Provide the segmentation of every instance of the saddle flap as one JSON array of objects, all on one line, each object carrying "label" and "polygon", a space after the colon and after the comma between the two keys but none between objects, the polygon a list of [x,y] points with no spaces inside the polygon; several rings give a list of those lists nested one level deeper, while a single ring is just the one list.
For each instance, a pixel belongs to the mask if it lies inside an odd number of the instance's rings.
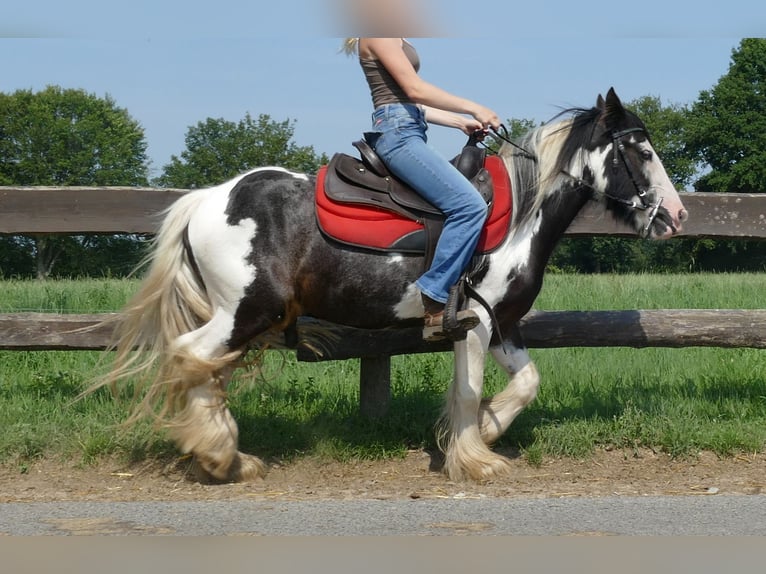
[{"label": "saddle flap", "polygon": [[443,216],[442,212],[409,187],[403,184],[394,184],[389,193],[394,202],[406,208],[427,214],[438,216]]},{"label": "saddle flap", "polygon": [[382,177],[369,170],[361,160],[341,153],[334,155],[328,167],[328,174],[326,182],[326,195],[336,201],[350,203],[361,203],[371,205],[388,205],[388,208],[407,214],[414,218],[418,215],[407,213],[413,211],[429,214],[440,215],[440,211],[402,183],[390,176]]}]

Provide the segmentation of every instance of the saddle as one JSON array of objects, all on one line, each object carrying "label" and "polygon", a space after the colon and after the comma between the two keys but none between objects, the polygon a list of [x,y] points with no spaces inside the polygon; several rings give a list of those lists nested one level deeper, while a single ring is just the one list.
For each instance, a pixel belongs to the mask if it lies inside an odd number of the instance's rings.
[{"label": "saddle", "polygon": [[[425,257],[424,267],[429,268],[443,226],[444,214],[403,182],[391,174],[372,147],[379,133],[364,133],[364,139],[352,143],[360,153],[360,159],[341,153],[335,154],[328,165],[320,170],[317,185],[317,205],[319,226],[325,234],[336,240],[365,248],[406,253],[422,253]],[[487,160],[486,150],[478,146],[478,137],[471,136],[461,152],[451,162],[476,188],[489,206],[493,206],[495,187],[491,174],[485,165]],[[377,243],[363,239],[348,240],[348,229],[335,233],[329,214],[337,210],[337,206],[357,206],[355,218],[370,224],[391,216],[390,225],[379,225],[393,240],[389,243]],[[372,226],[365,231],[372,234]]]}]

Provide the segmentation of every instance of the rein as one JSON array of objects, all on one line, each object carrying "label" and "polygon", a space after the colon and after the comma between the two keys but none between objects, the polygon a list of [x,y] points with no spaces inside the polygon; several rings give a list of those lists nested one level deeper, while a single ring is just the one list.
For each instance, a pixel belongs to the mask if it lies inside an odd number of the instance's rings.
[{"label": "rein", "polygon": [[537,157],[527,150],[509,138],[506,126],[501,123],[499,130],[492,128],[493,136],[497,139],[501,140],[515,148],[521,152],[520,155],[537,163]]}]

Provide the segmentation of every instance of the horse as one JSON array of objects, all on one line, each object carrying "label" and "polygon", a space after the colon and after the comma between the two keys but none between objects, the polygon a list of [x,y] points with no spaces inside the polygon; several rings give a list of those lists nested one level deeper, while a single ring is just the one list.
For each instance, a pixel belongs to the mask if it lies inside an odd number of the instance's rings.
[{"label": "horse", "polygon": [[[201,481],[247,481],[265,476],[266,466],[259,457],[238,451],[238,427],[226,403],[226,388],[245,351],[295,339],[297,318],[310,316],[334,324],[367,329],[392,328],[423,320],[424,310],[415,281],[423,270],[423,256],[379,253],[350,248],[327,239],[317,227],[314,200],[315,177],[276,167],[261,167],[220,185],[188,192],[168,208],[152,246],[146,274],[136,294],[118,315],[113,365],[101,384],[139,380],[144,391],[133,416],[148,412],[159,420],[181,452],[192,454]],[[542,286],[544,270],[555,245],[582,207],[593,201],[644,238],[666,239],[680,232],[688,214],[654,149],[643,121],[625,108],[613,88],[591,108],[572,108],[514,142],[503,142],[497,153],[507,169],[512,186],[513,212],[505,238],[491,253],[476,257],[467,277],[486,306],[471,298],[466,304],[480,316],[480,324],[454,345],[454,375],[437,428],[437,442],[443,453],[443,470],[450,479],[485,481],[505,474],[512,462],[490,448],[536,395],[541,379],[521,336],[517,322],[529,311]],[[482,397],[486,353],[490,354],[508,375],[507,387],[492,397]]]}]

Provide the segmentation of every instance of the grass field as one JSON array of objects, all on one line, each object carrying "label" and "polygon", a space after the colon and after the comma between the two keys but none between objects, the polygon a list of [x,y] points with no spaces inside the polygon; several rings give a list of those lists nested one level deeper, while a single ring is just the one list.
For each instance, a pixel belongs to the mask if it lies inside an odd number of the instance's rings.
[{"label": "grass field", "polygon": [[[766,352],[748,349],[676,349],[571,348],[532,351],[543,380],[537,400],[522,413],[499,444],[520,449],[532,465],[549,456],[586,456],[600,445],[627,448],[649,447],[681,458],[707,449],[723,455],[762,451],[766,442]],[[393,358],[392,369],[393,400],[391,414],[382,421],[367,421],[358,414],[358,360],[315,364],[297,363],[292,354],[267,353],[264,382],[235,388],[229,403],[240,425],[242,449],[262,455],[287,459],[306,453],[338,459],[400,456],[410,448],[433,448],[433,426],[451,375],[451,355],[447,353]],[[146,422],[123,430],[129,400],[116,401],[104,390],[80,401],[72,402],[96,371],[101,354],[86,352],[0,352],[0,462],[18,465],[22,472],[31,459],[46,456],[91,463],[104,456],[117,455],[132,460],[174,455],[173,447]],[[540,309],[766,308],[766,276],[757,274],[576,276],[549,275],[536,307]],[[117,310],[137,285],[128,279],[36,282],[8,281],[0,283],[0,311],[100,312]],[[504,376],[490,363],[486,377],[487,394],[499,391],[505,384]]]}]

